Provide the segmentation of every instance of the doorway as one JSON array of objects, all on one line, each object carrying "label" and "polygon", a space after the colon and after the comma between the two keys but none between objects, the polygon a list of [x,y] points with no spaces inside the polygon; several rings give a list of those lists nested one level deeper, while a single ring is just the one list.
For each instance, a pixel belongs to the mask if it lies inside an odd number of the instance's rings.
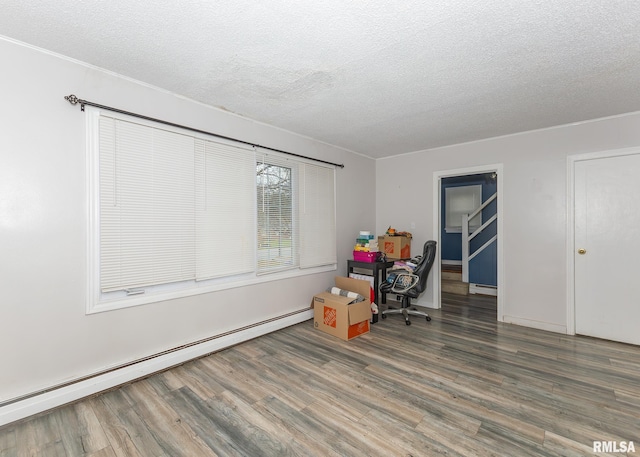
[{"label": "doorway", "polygon": [[[434,172],[433,204],[434,212],[433,216],[434,226],[433,233],[439,247],[439,262],[434,263],[434,304],[440,309],[442,302],[442,282],[443,274],[442,261],[448,259],[442,259],[442,249],[444,238],[442,234],[446,223],[446,216],[443,217],[443,182],[464,181],[464,176],[479,175],[489,175],[495,177],[496,198],[496,214],[495,229],[496,233],[495,246],[496,281],[494,292],[497,298],[497,321],[503,321],[503,293],[504,261],[502,227],[502,215],[503,209],[502,198],[503,170],[502,163],[484,166],[440,171]],[[487,241],[488,246],[491,241]]]},{"label": "doorway", "polygon": [[574,293],[569,302],[568,332],[633,344],[640,345],[640,335],[637,330],[637,324],[640,320],[640,306],[637,301],[640,294],[640,283],[637,279],[637,260],[640,253],[640,241],[635,232],[640,223],[640,212],[637,208],[637,196],[640,192],[640,183],[637,178],[640,167],[640,148],[622,150],[569,157],[570,182],[569,201],[569,214],[573,216],[570,222],[569,262],[569,291]]}]

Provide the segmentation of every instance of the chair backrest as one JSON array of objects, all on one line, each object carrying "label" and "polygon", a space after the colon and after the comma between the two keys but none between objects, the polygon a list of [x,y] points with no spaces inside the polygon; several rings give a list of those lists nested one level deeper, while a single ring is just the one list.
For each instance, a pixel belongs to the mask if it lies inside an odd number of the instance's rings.
[{"label": "chair backrest", "polygon": [[430,240],[424,243],[422,258],[412,274],[418,275],[420,279],[417,285],[413,290],[418,294],[422,293],[426,289],[427,279],[430,271],[434,263],[436,255],[436,249],[437,241]]}]

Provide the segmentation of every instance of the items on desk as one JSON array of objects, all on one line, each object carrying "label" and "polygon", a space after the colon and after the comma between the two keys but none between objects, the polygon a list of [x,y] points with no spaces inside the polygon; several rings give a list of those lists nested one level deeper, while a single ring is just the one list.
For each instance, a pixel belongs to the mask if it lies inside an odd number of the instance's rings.
[{"label": "items on desk", "polygon": [[354,250],[353,255],[354,260],[361,262],[373,263],[378,261],[381,257],[381,253],[379,252],[363,252],[355,251]]},{"label": "items on desk", "polygon": [[354,260],[358,261],[371,263],[379,260],[380,258],[378,243],[374,235],[367,231],[361,231],[357,237],[353,252]]},{"label": "items on desk", "polygon": [[378,237],[378,244],[382,251],[389,260],[409,259],[411,256],[411,234],[407,232],[401,232],[394,231],[395,235],[386,235]]},{"label": "items on desk", "polygon": [[390,236],[400,236],[410,238],[412,238],[412,234],[410,232],[404,231],[398,231],[390,226],[389,227],[386,232],[385,235]]},{"label": "items on desk", "polygon": [[360,252],[378,252],[379,250],[377,241],[374,235],[367,231],[361,231],[357,237],[355,246],[353,250]]}]

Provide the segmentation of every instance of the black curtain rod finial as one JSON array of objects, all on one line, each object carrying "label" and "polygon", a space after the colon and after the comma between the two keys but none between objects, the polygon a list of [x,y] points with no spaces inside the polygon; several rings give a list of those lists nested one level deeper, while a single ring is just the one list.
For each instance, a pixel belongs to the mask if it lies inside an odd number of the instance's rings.
[{"label": "black curtain rod finial", "polygon": [[73,94],[66,96],[63,98],[68,101],[71,105],[75,105],[78,103],[79,99]]},{"label": "black curtain rod finial", "polygon": [[85,112],[85,105],[93,106],[97,108],[104,109],[118,113],[127,115],[171,126],[209,135],[220,138],[244,144],[269,150],[289,155],[335,166],[335,167],[344,168],[344,164],[339,164],[293,153],[253,143],[222,135],[201,130],[178,124],[123,110],[103,105],[77,98],[78,97],[73,94],[63,97],[72,105],[81,104],[81,111]]},{"label": "black curtain rod finial", "polygon": [[71,105],[75,105],[78,103],[82,104],[81,105],[81,111],[85,111],[85,101],[77,98],[74,94],[70,94],[70,95],[64,97]]}]

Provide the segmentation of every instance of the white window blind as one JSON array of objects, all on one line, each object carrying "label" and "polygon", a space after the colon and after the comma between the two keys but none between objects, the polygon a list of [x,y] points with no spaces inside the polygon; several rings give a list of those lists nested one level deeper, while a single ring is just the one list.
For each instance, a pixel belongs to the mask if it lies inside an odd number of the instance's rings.
[{"label": "white window blind", "polygon": [[301,267],[323,271],[336,268],[335,210],[335,172],[332,167],[316,166],[305,160],[263,150],[257,155],[254,147],[99,109],[88,108],[87,141],[89,152],[89,234],[88,311],[92,312],[119,308],[217,290],[237,284],[264,282],[268,273],[277,273],[274,278],[295,277]]},{"label": "white window blind", "polygon": [[200,280],[255,271],[255,165],[256,161],[254,150],[216,142],[196,139],[196,147],[197,215],[196,220],[197,256],[197,279]]},{"label": "white window blind", "polygon": [[194,141],[191,137],[103,116],[100,119],[100,282],[102,292],[126,289],[193,279],[195,274],[194,254],[195,250],[194,217]]},{"label": "white window blind", "polygon": [[100,286],[102,292],[140,288],[189,280],[201,280],[255,271],[255,154],[253,150],[207,140],[102,115],[100,121]]},{"label": "white window blind", "polygon": [[335,168],[305,163],[301,165],[300,192],[301,197],[300,238],[300,267],[304,268],[337,263],[336,248],[335,194]]}]

